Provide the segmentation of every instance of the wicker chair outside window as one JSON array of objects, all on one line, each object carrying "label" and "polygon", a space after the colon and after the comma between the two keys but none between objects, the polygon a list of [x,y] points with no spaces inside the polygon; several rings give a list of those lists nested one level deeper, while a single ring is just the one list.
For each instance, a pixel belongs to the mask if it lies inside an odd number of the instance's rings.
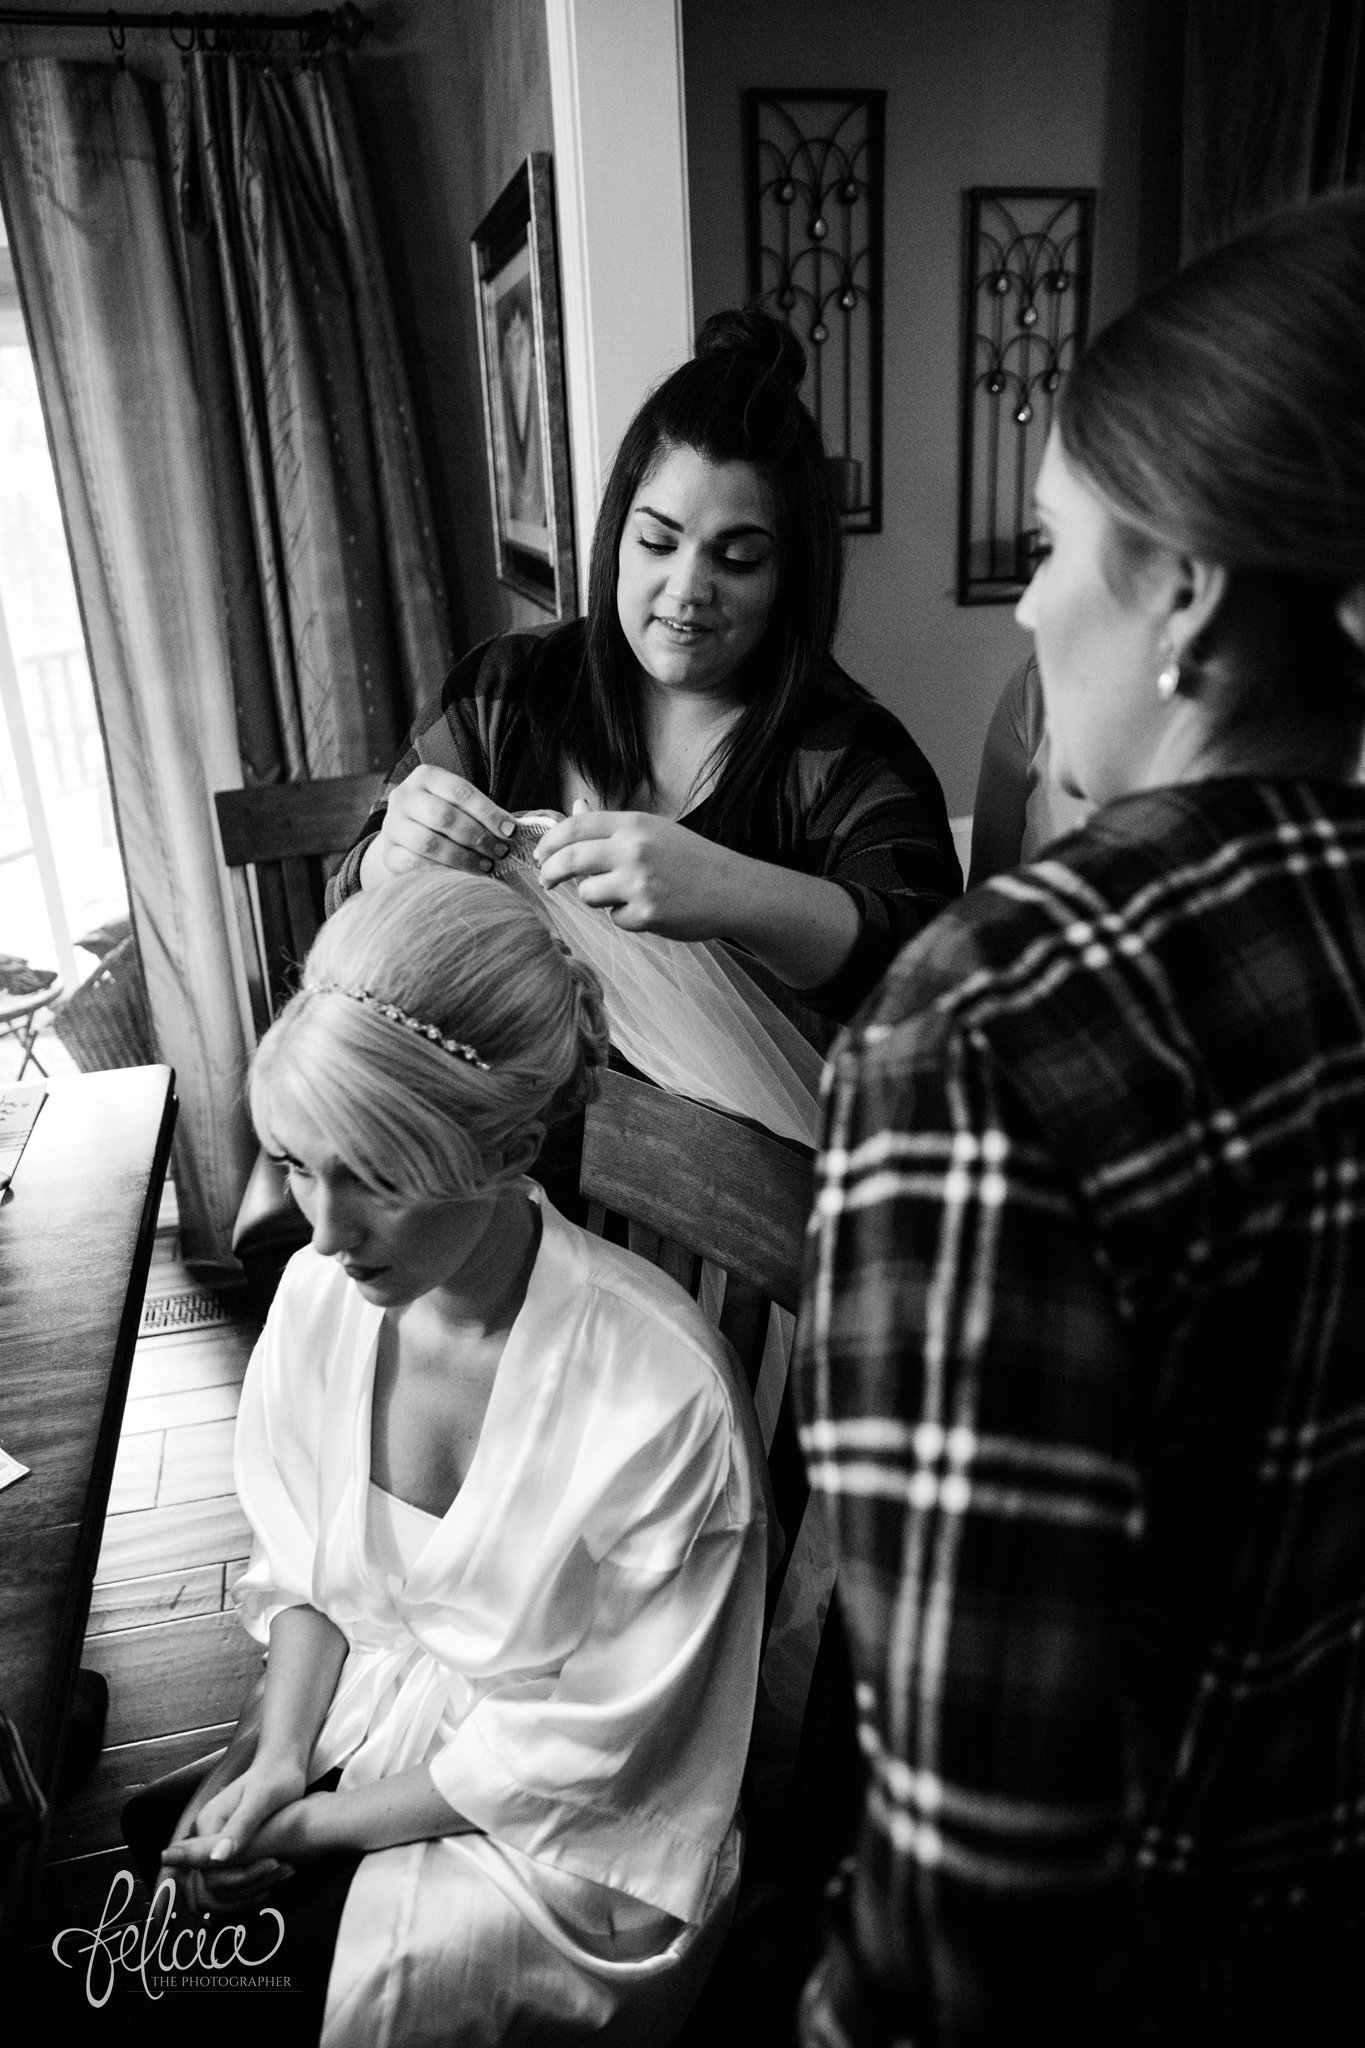
[{"label": "wicker chair outside window", "polygon": [[124,918],[77,941],[82,949],[100,954],[98,964],[88,977],[53,1006],[53,1029],[80,1069],[88,1072],[156,1063],[158,1055],[151,1025],[143,974],[130,921]]}]

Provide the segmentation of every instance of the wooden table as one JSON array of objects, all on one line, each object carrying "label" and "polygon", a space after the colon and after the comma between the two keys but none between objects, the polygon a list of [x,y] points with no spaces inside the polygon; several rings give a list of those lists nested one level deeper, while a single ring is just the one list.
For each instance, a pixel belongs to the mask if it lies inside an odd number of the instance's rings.
[{"label": "wooden table", "polygon": [[[173,1073],[160,1065],[54,1079],[0,1214],[0,1446],[31,1470],[28,1476],[0,1492],[0,1706],[16,1723],[36,1778],[49,1799],[55,1787],[97,1559],[176,1110]],[[34,1843],[0,1864],[0,1944],[16,1938],[42,1844]]]}]

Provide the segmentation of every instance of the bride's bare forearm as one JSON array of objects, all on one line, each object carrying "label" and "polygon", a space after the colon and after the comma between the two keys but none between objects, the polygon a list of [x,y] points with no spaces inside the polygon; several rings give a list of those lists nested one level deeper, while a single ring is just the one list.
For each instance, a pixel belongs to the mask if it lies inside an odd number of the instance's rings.
[{"label": "bride's bare forearm", "polygon": [[422,1764],[368,1785],[325,1796],[319,1818],[321,1838],[330,1848],[367,1852],[403,1843],[477,1831],[438,1791],[426,1766]]},{"label": "bride's bare forearm", "polygon": [[252,1858],[275,1857],[294,1863],[333,1853],[365,1853],[405,1843],[480,1831],[441,1796],[425,1764],[363,1786],[330,1792],[319,1792],[297,1799],[268,1818],[249,1843]]},{"label": "bride's bare forearm", "polygon": [[272,1621],[265,1683],[260,1710],[256,1755],[263,1759],[288,1759],[305,1767],[327,1712],[349,1649],[346,1637],[328,1618],[308,1605],[286,1609]]}]

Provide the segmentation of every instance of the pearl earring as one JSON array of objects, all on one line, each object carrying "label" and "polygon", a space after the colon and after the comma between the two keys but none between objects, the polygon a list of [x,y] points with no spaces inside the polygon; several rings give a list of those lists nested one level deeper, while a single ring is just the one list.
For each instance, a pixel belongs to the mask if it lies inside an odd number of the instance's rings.
[{"label": "pearl earring", "polygon": [[1178,657],[1172,652],[1158,675],[1156,682],[1156,691],[1159,699],[1165,704],[1173,700],[1178,691],[1181,679],[1181,672]]}]

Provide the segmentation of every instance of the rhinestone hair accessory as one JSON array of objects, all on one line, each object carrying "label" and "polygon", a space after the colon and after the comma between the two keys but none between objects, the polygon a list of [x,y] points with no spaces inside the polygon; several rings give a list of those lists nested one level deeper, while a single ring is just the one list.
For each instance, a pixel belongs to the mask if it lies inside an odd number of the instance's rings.
[{"label": "rhinestone hair accessory", "polygon": [[421,1036],[451,1055],[485,1072],[493,1071],[488,1062],[482,1058],[473,1046],[443,1034],[437,1025],[425,1022],[367,990],[352,989],[335,982],[324,981],[304,983],[304,993],[338,993],[375,1011],[389,1020]]}]

